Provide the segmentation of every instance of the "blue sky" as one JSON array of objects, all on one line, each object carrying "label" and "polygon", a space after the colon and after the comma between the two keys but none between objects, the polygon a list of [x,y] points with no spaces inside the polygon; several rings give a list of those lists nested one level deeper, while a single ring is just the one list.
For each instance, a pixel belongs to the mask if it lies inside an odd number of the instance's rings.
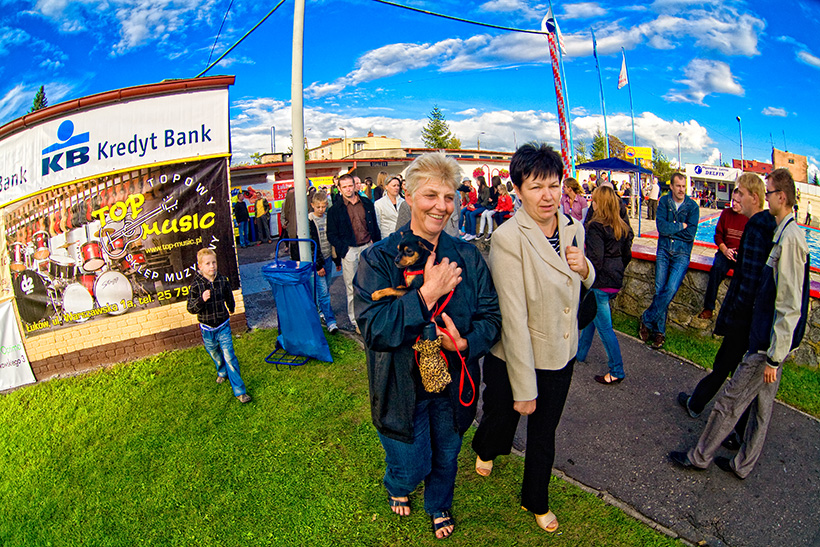
[{"label": "blue sky", "polygon": [[[553,6],[566,42],[565,68],[575,137],[588,141],[603,123],[590,32],[595,29],[603,75],[609,132],[632,144],[628,90],[616,88],[623,46],[630,69],[638,146],[657,146],[676,162],[679,132],[683,162],[711,163],[740,157],[738,115],[742,120],[745,159],[770,160],[771,145],[810,157],[810,177],[820,166],[818,87],[820,80],[820,1],[810,0],[772,2],[657,0],[647,2],[555,2]],[[421,146],[420,132],[433,105],[438,104],[463,146],[505,150],[532,139],[558,144],[555,95],[546,39],[542,36],[501,31],[415,13],[369,0],[306,0],[304,69],[306,137],[311,148],[327,137],[360,136],[368,132],[401,138],[405,145]],[[276,3],[218,0],[41,0],[36,2],[0,0],[0,124],[25,114],[39,85],[45,85],[50,104],[112,89],[196,75],[205,67],[228,4],[232,4],[213,54],[215,58],[257,22]],[[293,2],[286,2],[261,27],[207,74],[235,74],[237,84],[230,89],[232,140],[235,161],[246,161],[251,152],[271,150],[271,127],[275,126],[277,151],[290,146],[290,80]],[[406,5],[498,25],[538,30],[548,5],[526,0],[491,0],[483,2],[403,0]]]}]

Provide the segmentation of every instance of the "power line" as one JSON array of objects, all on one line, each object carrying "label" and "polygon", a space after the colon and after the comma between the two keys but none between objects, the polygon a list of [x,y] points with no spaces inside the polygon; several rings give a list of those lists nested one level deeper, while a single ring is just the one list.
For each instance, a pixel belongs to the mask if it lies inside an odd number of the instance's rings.
[{"label": "power line", "polygon": [[209,64],[211,61],[212,55],[225,22],[229,12],[232,6],[233,0],[230,0],[229,5],[223,17],[223,19],[218,31],[211,49],[207,63]]},{"label": "power line", "polygon": [[248,36],[257,28],[285,2],[285,0],[280,0],[280,2],[271,10],[253,27],[247,32],[235,43],[229,48],[218,58],[201,72],[194,77],[197,78],[201,77],[226,56]]},{"label": "power line", "polygon": [[509,31],[547,36],[549,33],[538,30],[522,29],[497,25],[470,20],[448,15],[399,4],[385,0],[373,0],[376,2],[404,9],[438,17],[479,26]]}]

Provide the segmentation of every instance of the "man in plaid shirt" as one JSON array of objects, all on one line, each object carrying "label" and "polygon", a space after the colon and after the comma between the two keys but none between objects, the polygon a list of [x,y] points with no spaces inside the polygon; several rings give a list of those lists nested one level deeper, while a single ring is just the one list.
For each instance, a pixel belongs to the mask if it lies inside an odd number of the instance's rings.
[{"label": "man in plaid shirt", "polygon": [[[678,396],[678,401],[692,417],[697,417],[718,392],[729,375],[733,374],[748,348],[753,306],[760,286],[762,271],[773,245],[773,236],[776,226],[776,219],[762,208],[765,198],[765,185],[757,174],[745,173],[738,178],[735,196],[741,207],[741,214],[749,218],[742,236],[737,256],[737,265],[718,316],[714,333],[725,337],[715,358],[712,371],[700,381],[691,396],[682,391]],[[748,417],[748,410],[738,422],[733,433],[723,443],[724,447],[734,450],[739,448]]]},{"label": "man in plaid shirt", "polygon": [[209,248],[203,248],[197,252],[198,269],[189,288],[187,308],[190,313],[197,315],[205,348],[216,365],[217,373],[216,383],[225,383],[226,377],[230,382],[234,394],[240,402],[247,403],[252,399],[246,392],[245,386],[240,374],[239,364],[234,351],[230,326],[230,314],[235,310],[235,302],[229,280],[224,276],[217,274],[217,261],[215,252]]}]

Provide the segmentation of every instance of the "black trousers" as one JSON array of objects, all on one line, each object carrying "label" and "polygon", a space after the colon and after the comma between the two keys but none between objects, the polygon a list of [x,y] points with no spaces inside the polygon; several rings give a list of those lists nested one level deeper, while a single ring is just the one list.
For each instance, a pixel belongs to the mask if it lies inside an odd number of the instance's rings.
[{"label": "black trousers", "polygon": [[[724,338],[715,358],[712,371],[699,382],[689,400],[689,406],[692,411],[698,413],[702,412],[705,407],[718,393],[729,376],[734,373],[749,347],[749,334],[748,329],[732,329]],[[741,439],[744,433],[749,415],[748,407],[734,428]]]},{"label": "black trousers", "polygon": [[[555,456],[555,433],[561,417],[571,382],[575,357],[561,370],[535,370],[538,393],[535,412],[528,416],[525,467],[521,495],[523,507],[537,515],[549,512],[549,483]],[[515,433],[521,415],[513,409],[514,400],[505,361],[488,353],[484,360],[483,376],[486,387],[483,393],[483,417],[472,443],[473,449],[483,461],[494,460],[497,456],[510,454]]]},{"label": "black trousers", "polygon": [[718,251],[715,256],[712,267],[710,271],[704,301],[704,309],[714,311],[719,285],[727,276],[729,270],[734,269],[738,264],[734,261],[730,261],[722,252]]}]

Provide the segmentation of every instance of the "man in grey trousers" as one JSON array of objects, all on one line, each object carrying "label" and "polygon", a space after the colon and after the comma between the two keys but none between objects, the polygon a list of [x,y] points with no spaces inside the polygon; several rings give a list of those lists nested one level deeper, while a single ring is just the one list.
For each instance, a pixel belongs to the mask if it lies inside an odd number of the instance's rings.
[{"label": "man in grey trousers", "polygon": [[[696,446],[687,452],[671,452],[669,456],[678,466],[699,470],[707,469],[713,459],[719,468],[743,480],[751,473],[761,454],[770,420],[775,397],[781,377],[782,363],[791,351],[799,345],[804,319],[801,309],[805,306],[804,292],[809,290],[808,278],[808,248],[803,231],[799,228],[792,212],[795,201],[795,185],[789,170],[780,168],[768,175],[766,183],[766,196],[769,208],[777,223],[773,238],[774,244],[764,267],[759,290],[753,308],[748,351],[732,378],[718,398],[704,430]],[[721,457],[715,458],[715,454],[722,442],[731,431],[747,407],[751,410],[738,454],[732,459]]]}]

